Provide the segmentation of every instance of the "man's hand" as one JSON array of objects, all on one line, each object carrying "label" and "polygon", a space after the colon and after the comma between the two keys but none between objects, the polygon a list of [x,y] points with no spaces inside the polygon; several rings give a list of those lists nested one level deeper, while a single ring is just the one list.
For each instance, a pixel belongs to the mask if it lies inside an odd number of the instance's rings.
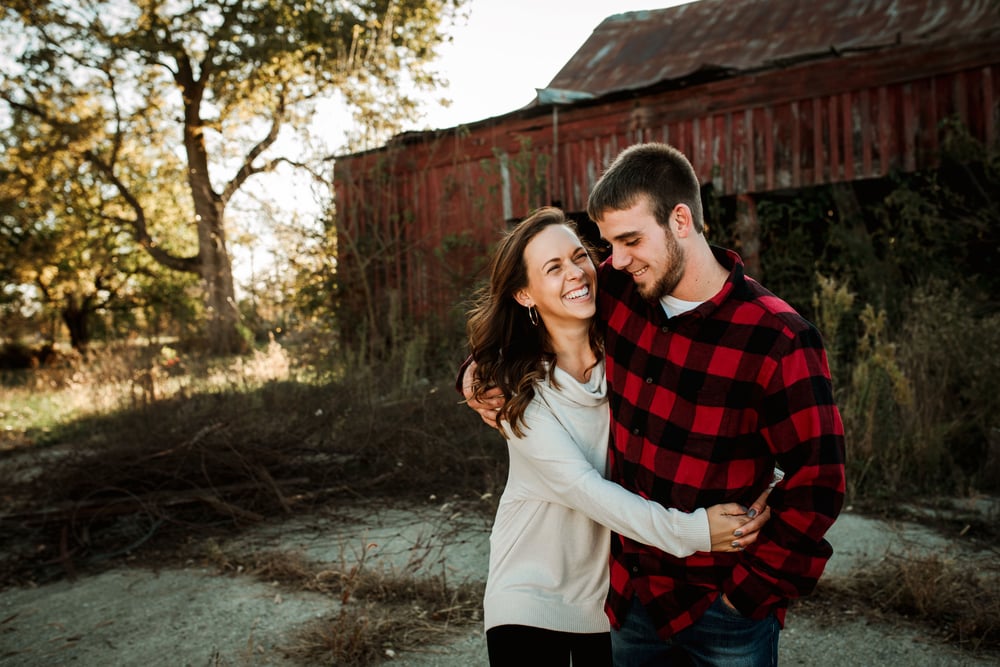
[{"label": "man's hand", "polygon": [[486,392],[480,402],[473,397],[473,384],[475,373],[476,364],[473,360],[464,371],[462,386],[466,404],[480,414],[483,421],[494,429],[498,429],[497,415],[505,400],[499,388],[493,388]]},{"label": "man's hand", "polygon": [[731,610],[735,613],[742,616],[742,614],[729,600],[727,596],[726,596],[724,592],[721,596],[721,599],[724,605],[725,605]]}]

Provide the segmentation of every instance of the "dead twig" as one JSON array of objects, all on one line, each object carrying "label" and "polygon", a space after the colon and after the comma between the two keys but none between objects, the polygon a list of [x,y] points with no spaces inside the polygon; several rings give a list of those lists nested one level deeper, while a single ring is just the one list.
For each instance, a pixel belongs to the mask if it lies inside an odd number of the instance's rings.
[{"label": "dead twig", "polygon": [[[269,479],[266,485],[258,481],[238,483],[217,487],[211,493],[201,489],[182,491],[171,490],[152,492],[138,496],[131,496],[127,499],[117,498],[96,498],[64,504],[57,507],[38,509],[0,515],[0,523],[11,521],[33,524],[87,517],[129,514],[157,507],[166,507],[197,502],[205,502],[216,507],[215,501],[221,495],[264,488],[280,493],[280,487],[303,485],[309,483],[309,478],[301,477],[283,480]],[[224,513],[233,514],[231,503],[223,503],[220,507],[227,506]],[[289,505],[285,499],[284,504]]]}]

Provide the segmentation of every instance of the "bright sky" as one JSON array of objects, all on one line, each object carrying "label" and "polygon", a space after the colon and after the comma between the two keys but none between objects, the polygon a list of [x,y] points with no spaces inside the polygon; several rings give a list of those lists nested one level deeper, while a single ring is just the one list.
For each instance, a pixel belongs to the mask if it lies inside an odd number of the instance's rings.
[{"label": "bright sky", "polygon": [[451,84],[448,90],[439,92],[436,97],[449,97],[453,103],[449,109],[429,103],[426,117],[409,129],[446,128],[503,114],[518,109],[534,99],[536,88],[544,88],[604,19],[611,15],[638,10],[663,8],[683,3],[689,0],[470,0],[468,21],[455,27],[453,44],[443,46],[439,67]]},{"label": "bright sky", "polygon": [[[689,0],[471,0],[467,6],[469,17],[453,29],[453,43],[443,46],[437,68],[450,84],[449,88],[431,93],[426,101],[423,118],[416,119],[406,130],[442,129],[473,122],[514,111],[533,101],[537,88],[544,88],[606,17],[625,12],[670,7]],[[280,171],[261,179],[264,189],[275,193],[282,206],[308,213],[316,207],[308,183],[295,174],[287,174]],[[249,278],[254,266],[269,265],[267,246],[275,240],[254,236],[254,242],[242,246],[234,244],[234,270],[241,283]],[[319,130],[331,131],[329,149],[336,153],[345,133],[339,122],[330,122],[331,109],[319,114]],[[247,213],[243,216],[233,214],[231,220],[243,219],[246,225],[253,226],[254,215]],[[435,100],[451,98],[451,107],[443,108]],[[251,202],[250,211],[260,207]]]}]

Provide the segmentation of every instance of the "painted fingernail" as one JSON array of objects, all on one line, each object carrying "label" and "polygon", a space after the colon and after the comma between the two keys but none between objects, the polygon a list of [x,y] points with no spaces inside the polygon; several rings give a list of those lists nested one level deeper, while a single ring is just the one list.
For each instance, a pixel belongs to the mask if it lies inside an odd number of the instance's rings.
[{"label": "painted fingernail", "polygon": [[733,532],[734,536],[738,537],[742,537],[743,533],[744,532],[740,529],[738,529]]},{"label": "painted fingernail", "polygon": [[731,544],[732,548],[736,549],[740,549],[740,543],[737,541],[733,541]]},{"label": "painted fingernail", "polygon": [[751,519],[756,517],[758,513],[756,509],[752,508],[748,510],[747,515]]}]

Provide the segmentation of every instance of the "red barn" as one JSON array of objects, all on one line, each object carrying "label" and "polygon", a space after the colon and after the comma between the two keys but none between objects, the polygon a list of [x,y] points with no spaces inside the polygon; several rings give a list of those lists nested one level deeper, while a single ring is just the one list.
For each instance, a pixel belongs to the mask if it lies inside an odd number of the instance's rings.
[{"label": "red barn", "polygon": [[704,0],[671,8],[620,14],[605,19],[530,106],[510,113],[450,129],[398,135],[385,148],[337,158],[335,170],[339,271],[348,290],[348,311],[366,315],[373,325],[394,313],[408,322],[433,323],[450,313],[473,280],[484,253],[507,223],[542,205],[555,204],[572,213],[585,211],[588,192],[608,162],[624,147],[637,142],[664,140],[687,154],[704,184],[739,199],[747,265],[754,267],[754,194],[875,177],[934,166],[945,122],[954,119],[987,145],[996,142],[1000,107],[1000,4],[995,0]]}]

